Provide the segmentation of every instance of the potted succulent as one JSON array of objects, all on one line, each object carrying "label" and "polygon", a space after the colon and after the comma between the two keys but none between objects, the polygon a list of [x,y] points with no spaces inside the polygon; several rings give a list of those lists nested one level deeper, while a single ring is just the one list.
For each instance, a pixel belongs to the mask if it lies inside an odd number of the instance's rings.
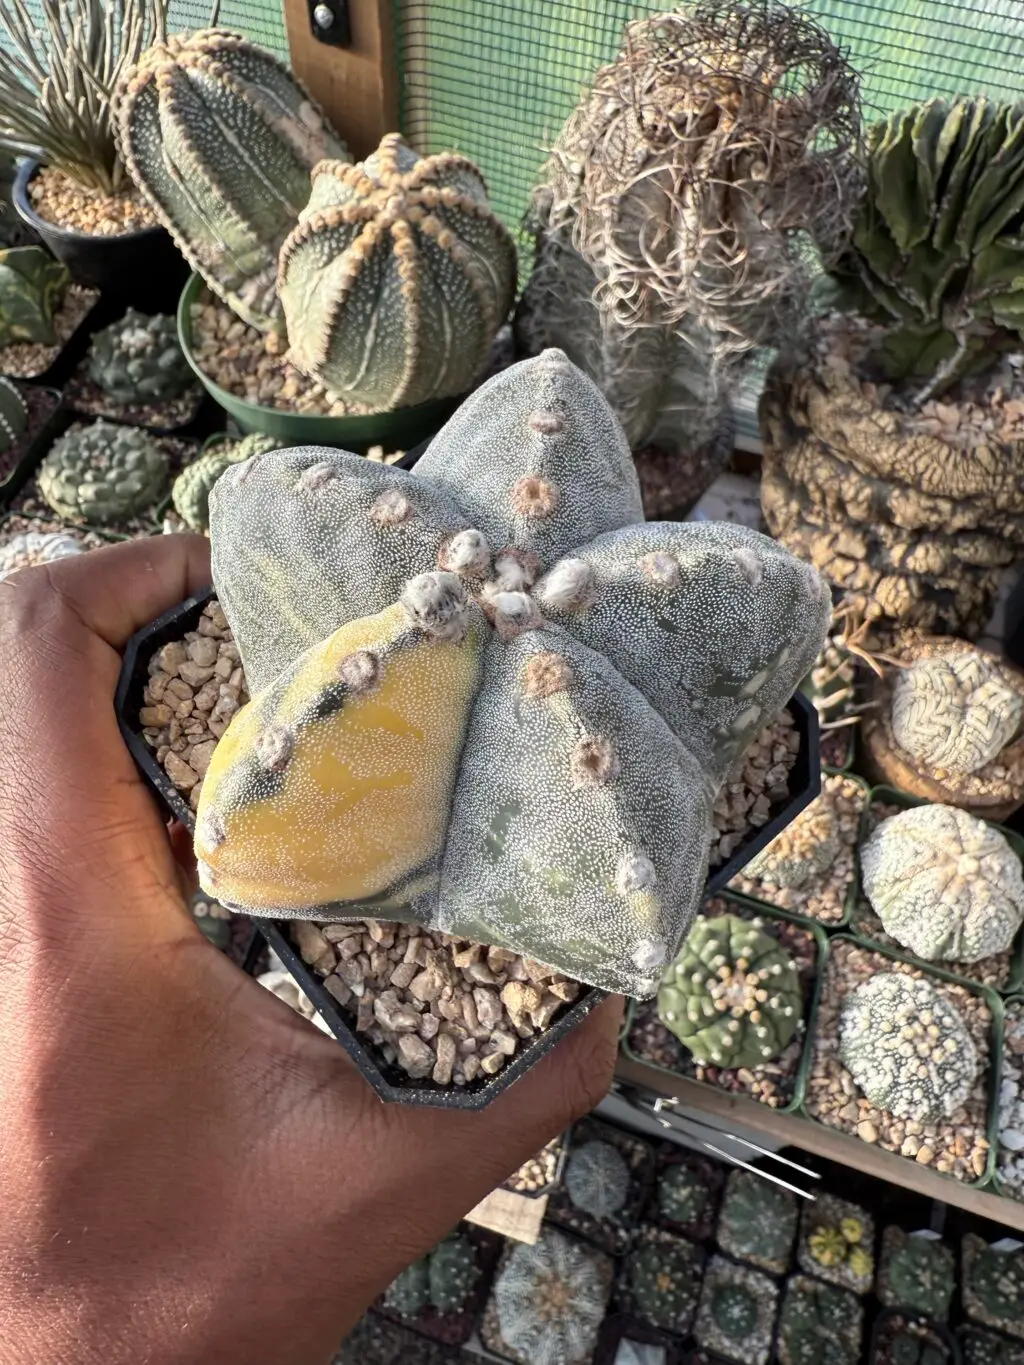
[{"label": "potted succulent", "polygon": [[621,1254],[633,1238],[639,1213],[647,1197],[653,1171],[654,1153],[650,1144],[638,1136],[588,1117],[573,1126],[561,1185],[549,1194],[546,1215],[548,1219],[586,1238],[610,1254]]},{"label": "potted succulent", "polygon": [[643,1230],[625,1257],[619,1293],[628,1311],[658,1329],[685,1337],[691,1332],[698,1301],[705,1254],[699,1246],[659,1229],[648,1228]]},{"label": "potted succulent", "polygon": [[1016,1342],[992,1332],[965,1323],[957,1331],[956,1336],[960,1347],[964,1365],[1024,1365],[1024,1342]]},{"label": "potted succulent", "polygon": [[54,259],[44,247],[38,245],[8,248],[0,251],[0,372],[10,377],[28,379],[56,388],[62,385],[86,347],[92,312],[98,302],[98,293],[73,284],[67,268]]},{"label": "potted succulent", "polygon": [[128,179],[116,149],[111,120],[111,96],[119,75],[165,28],[166,0],[76,0],[70,9],[56,0],[42,0],[42,24],[36,26],[19,0],[5,0],[0,7],[0,25],[7,36],[7,56],[0,75],[0,143],[26,156],[17,174],[12,196],[19,215],[69,269],[76,283],[102,290],[107,296],[144,307],[168,303],[184,279],[184,263]]},{"label": "potted succulent", "polygon": [[740,1265],[720,1256],[713,1256],[708,1264],[702,1285],[694,1335],[700,1346],[740,1365],[768,1365],[772,1346],[779,1294],[778,1286],[770,1277],[745,1265]]},{"label": "potted succulent", "polygon": [[383,1318],[371,1310],[356,1325],[340,1347],[330,1365],[448,1365],[466,1360],[464,1354],[457,1349],[430,1342],[390,1320]]},{"label": "potted succulent", "polygon": [[77,412],[149,429],[157,434],[170,434],[192,424],[205,397],[179,345],[175,317],[167,314],[146,315],[130,307],[124,314],[93,335],[86,358],[68,382],[68,399]]},{"label": "potted succulent", "polygon": [[874,1279],[875,1265],[873,1252],[875,1235],[874,1221],[864,1208],[825,1193],[812,1203],[805,1204],[801,1212],[798,1262],[804,1272],[861,1295],[869,1293]]},{"label": "potted succulent", "polygon": [[778,1358],[780,1365],[858,1365],[862,1358],[863,1308],[859,1300],[852,1294],[809,1277],[796,1275],[786,1283],[778,1330]]},{"label": "potted succulent", "polygon": [[718,1244],[730,1257],[748,1262],[772,1274],[783,1275],[789,1268],[798,1221],[797,1199],[792,1193],[755,1172],[737,1169],[729,1173],[716,1234]]},{"label": "potted succulent", "polygon": [[480,1229],[469,1227],[454,1230],[426,1255],[405,1269],[386,1290],[379,1305],[380,1312],[445,1345],[464,1345],[476,1327],[500,1250],[500,1239]]},{"label": "potted succulent", "polygon": [[922,1316],[899,1309],[886,1308],[880,1313],[873,1324],[870,1359],[870,1365],[959,1365],[959,1353],[954,1339],[945,1327]]},{"label": "potted succulent", "polygon": [[942,1323],[947,1321],[956,1284],[956,1260],[953,1250],[941,1240],[929,1235],[909,1235],[898,1226],[891,1225],[884,1230],[876,1293],[885,1306],[910,1309]]},{"label": "potted succulent", "polygon": [[655,1190],[646,1215],[668,1230],[679,1233],[697,1242],[710,1238],[715,1222],[724,1176],[721,1166],[704,1158],[682,1151],[674,1144],[666,1144],[659,1154]]},{"label": "potted succulent", "polygon": [[25,384],[0,376],[0,506],[6,504],[20,489],[51,442],[62,421],[61,396],[57,390]]},{"label": "potted succulent", "polygon": [[1019,476],[1022,445],[1020,373],[1022,209],[1013,190],[1024,158],[1020,131],[1024,108],[977,97],[912,105],[872,127],[868,139],[865,194],[856,226],[834,271],[841,307],[817,318],[806,347],[783,354],[769,373],[760,409],[764,448],[763,509],[771,532],[821,570],[884,635],[902,626],[975,640],[988,620],[1002,572],[1024,548],[1024,495]]},{"label": "potted succulent", "polygon": [[0,581],[20,569],[53,562],[58,559],[85,552],[86,546],[81,536],[65,531],[41,531],[28,528],[12,529],[8,519],[0,519]]},{"label": "potted succulent", "polygon": [[1024,1251],[1019,1249],[1006,1250],[990,1245],[974,1233],[967,1233],[961,1242],[961,1292],[964,1311],[972,1321],[1017,1338],[1024,1338]]}]

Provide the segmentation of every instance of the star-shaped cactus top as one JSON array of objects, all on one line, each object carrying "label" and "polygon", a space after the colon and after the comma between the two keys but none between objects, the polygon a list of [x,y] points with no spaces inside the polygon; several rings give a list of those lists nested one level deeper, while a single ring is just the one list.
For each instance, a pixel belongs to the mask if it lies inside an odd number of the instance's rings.
[{"label": "star-shaped cactus top", "polygon": [[625,439],[599,389],[556,350],[490,379],[462,406],[410,473],[322,447],[270,452],[228,470],[210,498],[214,580],[241,652],[254,700],[233,719],[209,768],[198,813],[196,847],[205,890],[253,914],[324,919],[373,916],[417,920],[458,936],[514,949],[588,983],[638,996],[649,996],[694,917],[706,875],[712,803],[728,766],[786,702],[823,646],[830,610],[828,590],[815,571],[757,532],[728,524],[644,523],[637,479]]}]

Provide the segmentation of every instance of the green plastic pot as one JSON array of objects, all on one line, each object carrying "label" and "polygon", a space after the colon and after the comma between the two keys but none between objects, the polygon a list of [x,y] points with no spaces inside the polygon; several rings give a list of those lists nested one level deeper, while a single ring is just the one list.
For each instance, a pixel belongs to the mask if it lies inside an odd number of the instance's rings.
[{"label": "green plastic pot", "polygon": [[199,302],[205,283],[199,275],[192,273],[181,295],[177,315],[178,338],[186,359],[206,391],[234,420],[243,433],[260,432],[277,438],[292,446],[317,445],[333,447],[361,455],[377,444],[387,451],[408,450],[435,435],[459,405],[460,397],[450,397],[411,407],[359,416],[330,416],[295,413],[250,402],[224,390],[200,368],[192,348],[192,306]]}]

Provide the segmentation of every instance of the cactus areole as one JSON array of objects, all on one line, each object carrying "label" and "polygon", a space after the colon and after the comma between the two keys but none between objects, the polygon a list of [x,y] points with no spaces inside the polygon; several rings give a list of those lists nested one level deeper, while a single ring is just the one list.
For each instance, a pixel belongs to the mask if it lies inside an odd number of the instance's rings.
[{"label": "cactus areole", "polygon": [[212,760],[197,815],[196,848],[203,887],[223,902],[260,916],[330,920],[377,916],[423,923],[450,934],[515,950],[594,986],[649,998],[695,915],[706,877],[713,801],[729,766],[787,701],[821,649],[830,615],[829,593],[817,573],[756,532],[735,525],[644,523],[636,475],[623,434],[599,389],[558,351],[548,351],[489,380],[461,407],[410,472],[319,447],[261,454],[223,473],[210,500],[214,580],[245,665],[254,700],[233,719]]}]

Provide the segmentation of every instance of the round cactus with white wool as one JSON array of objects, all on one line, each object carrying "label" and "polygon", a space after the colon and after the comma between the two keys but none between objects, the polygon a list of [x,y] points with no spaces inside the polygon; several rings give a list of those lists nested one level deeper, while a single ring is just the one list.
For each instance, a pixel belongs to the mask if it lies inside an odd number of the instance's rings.
[{"label": "round cactus with white wool", "polygon": [[1009,949],[1024,918],[1024,879],[1020,860],[1004,835],[992,826],[960,809],[935,804],[907,809],[883,821],[860,849],[863,889],[888,934],[921,959],[974,962]]},{"label": "round cactus with white wool", "polygon": [[570,1199],[576,1208],[596,1219],[612,1217],[626,1205],[631,1183],[629,1167],[621,1154],[611,1143],[596,1140],[585,1143],[572,1153],[565,1173],[565,1186]]},{"label": "round cactus with white wool", "polygon": [[515,1245],[494,1284],[493,1299],[502,1340],[515,1354],[515,1358],[537,1365],[580,1365],[591,1358],[605,1312],[608,1294],[595,1253],[552,1229],[545,1229],[535,1245]]},{"label": "round cactus with white wool", "polygon": [[211,495],[212,574],[254,693],[219,745],[204,783],[195,838],[203,883],[219,900],[261,915],[324,919],[382,917],[417,922],[463,938],[520,952],[585,983],[649,997],[696,914],[705,881],[714,798],[732,762],[787,701],[820,650],[830,615],[829,593],[819,575],[763,536],[737,525],[644,523],[636,474],[625,438],[597,387],[555,350],[498,374],[465,402],[410,472],[320,447],[271,452],[225,472]]},{"label": "round cactus with white wool", "polygon": [[88,425],[74,426],[55,443],[39,468],[37,479],[40,493],[53,510],[69,520],[99,526],[111,526],[152,508],[164,492],[169,478],[169,460],[165,451],[154,438],[142,430],[100,420]]},{"label": "round cactus with white wool", "polygon": [[30,532],[15,534],[0,543],[0,580],[20,569],[49,563],[84,552],[85,546],[78,536],[65,532]]},{"label": "round cactus with white wool", "polygon": [[1003,677],[999,661],[975,650],[949,655],[925,655],[900,672],[892,689],[891,720],[893,736],[900,747],[929,770],[964,775],[976,773],[993,761],[1017,737],[1024,714],[1024,696]]},{"label": "round cactus with white wool", "polygon": [[823,797],[819,797],[747,865],[746,875],[759,878],[772,885],[785,888],[803,887],[826,872],[832,866],[843,845],[836,805]]},{"label": "round cactus with white wool", "polygon": [[839,1057],[862,1092],[873,1105],[898,1117],[926,1123],[952,1117],[968,1098],[979,1071],[978,1051],[964,1022],[955,1007],[928,980],[894,972],[880,972],[846,996],[839,1012],[837,1031]]}]

